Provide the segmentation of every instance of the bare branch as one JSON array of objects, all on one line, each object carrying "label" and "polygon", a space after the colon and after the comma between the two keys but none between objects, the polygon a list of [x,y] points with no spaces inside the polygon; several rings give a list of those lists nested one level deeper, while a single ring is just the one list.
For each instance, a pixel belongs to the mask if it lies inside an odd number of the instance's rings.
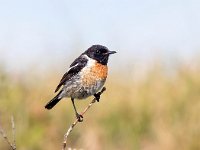
[{"label": "bare branch", "polygon": [[13,142],[13,144],[12,145],[15,150],[16,150],[16,141],[15,138],[16,140],[15,134],[16,136],[15,132],[16,134],[15,127],[14,118],[15,117],[11,116],[11,120],[12,128]]},{"label": "bare branch", "polygon": [[11,148],[12,150],[16,150],[15,137],[15,130],[14,119],[12,115],[11,120],[12,127],[13,133],[13,144],[11,143],[6,134],[2,127],[1,122],[0,123],[0,133],[4,139]]},{"label": "bare branch", "polygon": [[[77,118],[71,125],[65,134],[64,137],[63,145],[62,150],[66,150],[67,140],[70,133],[71,133],[73,129],[79,121],[78,120]],[[93,104],[97,101],[96,96],[89,104],[81,114],[83,116]],[[104,86],[102,89],[98,94],[100,96],[106,89]]]}]

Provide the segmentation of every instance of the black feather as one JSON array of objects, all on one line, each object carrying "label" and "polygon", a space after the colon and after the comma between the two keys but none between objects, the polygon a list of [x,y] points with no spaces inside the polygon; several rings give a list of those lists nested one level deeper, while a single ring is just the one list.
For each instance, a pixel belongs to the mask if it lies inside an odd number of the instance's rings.
[{"label": "black feather", "polygon": [[46,109],[51,109],[63,98],[59,98],[60,93],[61,95],[62,89],[53,99],[48,102],[45,106]]},{"label": "black feather", "polygon": [[87,58],[82,55],[80,56],[76,59],[75,60],[70,66],[71,69],[67,70],[69,71],[65,73],[60,81],[60,82],[55,91],[56,92],[58,91],[63,84],[65,84],[65,82],[72,78],[72,77],[80,72],[82,68],[86,66],[88,60],[87,59]]}]

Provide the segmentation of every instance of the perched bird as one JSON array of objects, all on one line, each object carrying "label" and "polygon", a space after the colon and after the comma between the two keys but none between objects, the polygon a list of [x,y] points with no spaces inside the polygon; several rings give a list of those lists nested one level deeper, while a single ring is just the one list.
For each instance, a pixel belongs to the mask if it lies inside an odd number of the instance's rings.
[{"label": "perched bird", "polygon": [[78,114],[74,101],[74,99],[84,99],[90,96],[94,95],[97,100],[98,101],[100,97],[97,93],[103,86],[105,82],[106,81],[108,68],[107,67],[108,59],[110,55],[116,53],[115,51],[109,51],[107,47],[100,45],[94,45],[89,48],[77,58],[74,61],[70,66],[68,70],[63,76],[55,91],[56,93],[61,87],[61,89],[55,97],[46,104],[45,108],[48,109],[52,109],[62,98],[66,97],[70,97],[75,111],[76,116],[79,122],[80,121],[81,121],[83,117],[82,115]]}]

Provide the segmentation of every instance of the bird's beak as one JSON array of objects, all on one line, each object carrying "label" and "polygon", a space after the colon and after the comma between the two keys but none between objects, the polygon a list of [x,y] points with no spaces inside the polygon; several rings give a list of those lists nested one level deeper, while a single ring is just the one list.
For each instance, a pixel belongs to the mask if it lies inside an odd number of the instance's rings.
[{"label": "bird's beak", "polygon": [[118,53],[115,51],[108,51],[106,54],[108,55]]}]

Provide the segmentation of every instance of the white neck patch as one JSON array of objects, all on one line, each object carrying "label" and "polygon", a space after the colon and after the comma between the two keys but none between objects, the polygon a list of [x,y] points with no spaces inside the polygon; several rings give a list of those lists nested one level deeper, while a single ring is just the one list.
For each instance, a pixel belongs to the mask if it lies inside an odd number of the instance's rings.
[{"label": "white neck patch", "polygon": [[96,62],[97,61],[89,57],[85,54],[83,56],[88,60],[87,63],[87,65],[85,66],[89,67],[93,66]]}]

